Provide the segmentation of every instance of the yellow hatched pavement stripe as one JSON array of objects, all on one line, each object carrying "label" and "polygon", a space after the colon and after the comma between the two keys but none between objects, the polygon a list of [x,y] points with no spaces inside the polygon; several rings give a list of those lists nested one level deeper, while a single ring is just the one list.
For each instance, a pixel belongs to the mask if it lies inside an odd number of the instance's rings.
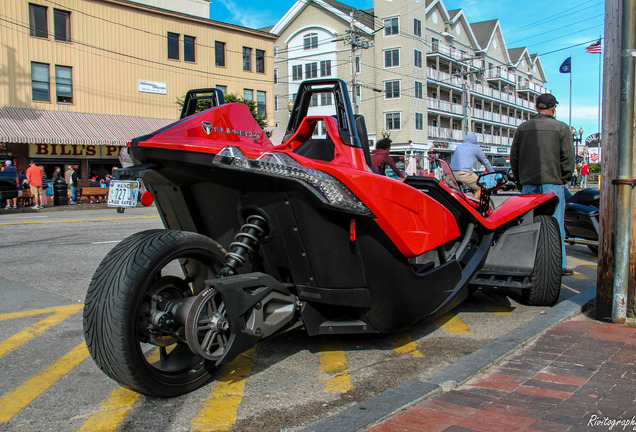
[{"label": "yellow hatched pavement stripe", "polygon": [[351,378],[349,373],[346,358],[342,346],[338,340],[330,337],[321,337],[322,347],[322,351],[320,355],[322,373],[331,376],[324,382],[323,393],[344,393],[353,389]]},{"label": "yellow hatched pavement stripe", "polygon": [[30,316],[41,315],[51,313],[61,313],[69,311],[75,313],[83,308],[83,304],[75,304],[71,305],[68,305],[52,307],[49,308],[35,309],[24,311],[10,313],[0,314],[0,321],[19,318]]},{"label": "yellow hatched pavement stripe", "polygon": [[238,408],[243,397],[246,381],[255,360],[258,348],[257,346],[242,354],[230,363],[223,367],[223,372],[213,391],[208,399],[204,404],[198,415],[191,421],[192,427],[191,432],[216,431],[229,431],[236,422]]},{"label": "yellow hatched pavement stripe", "polygon": [[60,322],[73,315],[82,309],[83,305],[71,305],[55,308],[51,308],[36,310],[39,313],[31,313],[35,311],[30,311],[0,315],[0,321],[9,319],[54,312],[52,314],[29,327],[13,335],[0,343],[0,358],[12,351],[16,349],[46,330],[60,323]]},{"label": "yellow hatched pavement stripe", "polygon": [[594,269],[597,269],[597,263],[591,262],[590,262],[572,257],[568,256],[567,259],[568,262],[575,263],[575,264],[587,266]]},{"label": "yellow hatched pavement stripe", "polygon": [[452,311],[441,316],[434,320],[434,325],[439,328],[441,328],[450,333],[455,334],[475,334],[466,323],[456,316]]},{"label": "yellow hatched pavement stripe", "polygon": [[407,332],[399,332],[401,333],[392,334],[391,339],[395,352],[399,354],[408,354],[416,358],[422,358],[425,356],[418,349],[418,345],[410,336]]},{"label": "yellow hatched pavement stripe", "polygon": [[140,394],[122,387],[119,387],[112,392],[109,398],[101,406],[98,412],[90,416],[82,426],[78,430],[78,432],[96,432],[94,431],[104,432],[115,431],[125,418],[129,414],[130,410],[141,396]]},{"label": "yellow hatched pavement stripe", "polygon": [[19,386],[11,392],[0,398],[0,423],[5,423],[9,421],[23,409],[52,386],[57,381],[72,370],[89,356],[89,353],[84,342],[82,342],[54,363]]}]

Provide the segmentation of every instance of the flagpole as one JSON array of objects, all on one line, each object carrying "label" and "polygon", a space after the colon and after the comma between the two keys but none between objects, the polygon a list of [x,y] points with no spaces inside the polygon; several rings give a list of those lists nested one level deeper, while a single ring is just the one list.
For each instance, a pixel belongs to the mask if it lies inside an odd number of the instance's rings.
[{"label": "flagpole", "polygon": [[570,63],[569,84],[569,127],[571,131],[571,127],[572,107],[572,65],[571,67],[572,61],[572,51],[570,51]]},{"label": "flagpole", "polygon": [[[602,50],[600,54],[599,52],[599,61],[598,59],[599,67],[599,83],[598,104],[597,127],[597,131],[599,139],[598,146],[600,149],[600,127],[601,105],[601,95],[602,87],[601,77],[602,79],[601,70],[601,62]],[[603,40],[602,39],[602,34],[603,33],[599,32],[599,41]]]}]

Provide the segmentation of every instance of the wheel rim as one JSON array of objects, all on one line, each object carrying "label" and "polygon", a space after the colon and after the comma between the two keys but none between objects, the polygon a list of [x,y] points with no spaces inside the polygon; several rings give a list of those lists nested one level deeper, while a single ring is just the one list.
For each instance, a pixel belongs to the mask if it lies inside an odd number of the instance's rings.
[{"label": "wheel rim", "polygon": [[213,253],[203,250],[186,249],[173,252],[150,271],[148,282],[142,291],[135,313],[135,324],[132,336],[138,359],[147,370],[159,380],[167,384],[182,385],[197,379],[214,367],[212,363],[192,352],[185,340],[183,327],[176,324],[170,327],[171,333],[157,329],[156,323],[166,311],[161,305],[167,301],[187,299],[196,295],[204,289],[205,280],[216,277],[222,265],[221,258]]}]

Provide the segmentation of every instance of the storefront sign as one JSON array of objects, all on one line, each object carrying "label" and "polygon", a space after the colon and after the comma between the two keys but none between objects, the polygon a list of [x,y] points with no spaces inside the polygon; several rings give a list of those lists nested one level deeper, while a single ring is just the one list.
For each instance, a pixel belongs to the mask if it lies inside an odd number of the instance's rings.
[{"label": "storefront sign", "polygon": [[433,144],[433,148],[436,149],[448,149],[449,147],[449,146],[448,142],[434,141]]},{"label": "storefront sign", "polygon": [[167,94],[167,84],[162,82],[155,82],[143,80],[138,80],[138,91],[141,92],[160,94]]},{"label": "storefront sign", "polygon": [[29,157],[34,158],[57,158],[66,157],[70,158],[103,159],[118,159],[121,150],[124,146],[104,145],[92,145],[70,144],[29,144]]},{"label": "storefront sign", "polygon": [[482,145],[480,146],[485,153],[489,153],[491,152],[491,148],[490,146],[486,146]]},{"label": "storefront sign", "polygon": [[497,153],[500,154],[508,154],[508,148],[504,147],[497,147]]}]

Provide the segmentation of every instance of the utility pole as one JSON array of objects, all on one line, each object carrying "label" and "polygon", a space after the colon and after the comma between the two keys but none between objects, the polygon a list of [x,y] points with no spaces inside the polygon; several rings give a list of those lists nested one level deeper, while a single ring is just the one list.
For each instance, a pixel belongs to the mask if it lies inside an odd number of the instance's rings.
[{"label": "utility pole", "polygon": [[358,49],[367,49],[373,47],[373,42],[361,37],[360,33],[355,30],[355,17],[363,12],[359,10],[352,9],[350,13],[350,29],[344,37],[344,45],[351,44],[351,57],[352,79],[351,87],[352,99],[354,106],[354,113],[358,115],[358,100],[357,95],[359,91],[359,86],[357,83],[357,74],[356,53]]},{"label": "utility pole", "polygon": [[471,126],[472,120],[470,100],[471,98],[471,93],[470,86],[468,81],[470,76],[478,74],[480,75],[484,72],[480,69],[475,69],[471,70],[470,66],[468,65],[468,61],[472,61],[474,58],[465,59],[466,65],[459,73],[454,75],[462,77],[462,102],[464,122],[463,128],[464,136],[471,131]]},{"label": "utility pole", "polygon": [[633,54],[636,50],[633,38],[636,27],[634,13],[636,9],[636,0],[607,0],[605,4],[604,70],[603,91],[602,149],[603,167],[600,200],[600,226],[596,305],[596,318],[621,322],[636,315],[636,228],[632,222],[636,209],[636,203],[632,199],[636,181],[634,177],[634,101],[635,83]]}]

